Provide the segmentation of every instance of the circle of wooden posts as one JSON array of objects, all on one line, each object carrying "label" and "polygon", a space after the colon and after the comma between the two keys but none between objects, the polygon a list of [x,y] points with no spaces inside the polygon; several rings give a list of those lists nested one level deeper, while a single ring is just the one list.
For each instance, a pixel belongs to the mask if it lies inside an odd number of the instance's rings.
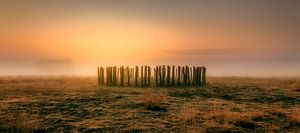
[{"label": "circle of wooden posts", "polygon": [[[137,66],[133,68],[121,66],[121,67],[114,66],[106,67],[107,68],[101,67],[97,67],[98,73],[98,84],[102,86],[117,86],[126,87],[124,86],[131,87],[148,87],[152,86],[161,87],[170,87],[193,86],[200,86],[206,84],[206,67],[195,66],[191,67],[187,66],[167,66],[163,65],[154,67],[153,69],[149,66]],[[153,77],[151,71],[153,70]]]}]

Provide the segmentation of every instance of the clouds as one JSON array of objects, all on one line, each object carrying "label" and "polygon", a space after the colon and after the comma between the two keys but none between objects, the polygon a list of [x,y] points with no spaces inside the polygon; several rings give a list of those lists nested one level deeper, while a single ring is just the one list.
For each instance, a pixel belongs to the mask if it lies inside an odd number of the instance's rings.
[{"label": "clouds", "polygon": [[187,55],[199,55],[203,56],[210,55],[230,55],[239,54],[243,52],[244,51],[245,53],[245,49],[239,49],[235,48],[237,49],[193,49],[177,50],[173,50],[165,51],[165,52],[173,54],[184,55],[182,56]]}]

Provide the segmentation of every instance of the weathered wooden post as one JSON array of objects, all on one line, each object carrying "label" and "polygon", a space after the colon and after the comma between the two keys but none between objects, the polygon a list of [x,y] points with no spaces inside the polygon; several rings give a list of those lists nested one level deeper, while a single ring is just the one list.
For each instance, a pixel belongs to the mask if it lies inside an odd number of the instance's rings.
[{"label": "weathered wooden post", "polygon": [[112,67],[109,68],[109,72],[110,80],[109,78],[110,82],[110,86],[112,86],[112,70],[113,72]]},{"label": "weathered wooden post", "polygon": [[121,68],[118,68],[117,66],[117,77],[116,78],[117,82],[117,86],[119,85],[118,82],[119,84],[119,79],[121,75]]},{"label": "weathered wooden post", "polygon": [[186,70],[185,66],[182,66],[182,72],[183,84],[185,87],[186,83]]},{"label": "weathered wooden post", "polygon": [[165,86],[165,81],[166,73],[166,69],[165,65],[163,65],[162,70],[162,86]]},{"label": "weathered wooden post", "polygon": [[117,67],[115,66],[113,66],[113,81],[112,79],[113,83],[112,81],[114,87],[115,85],[116,87],[117,81],[116,83],[117,71]]},{"label": "weathered wooden post", "polygon": [[194,74],[194,79],[195,77],[194,81],[195,79],[195,84],[193,85],[197,85],[197,77],[198,75],[197,66],[193,66],[195,67]]},{"label": "weathered wooden post", "polygon": [[97,68],[98,72],[98,81],[99,85],[102,85],[102,83],[101,80],[102,82],[101,75],[102,77],[101,71],[102,73],[101,67],[99,67]]},{"label": "weathered wooden post", "polygon": [[100,73],[101,71],[100,80],[101,84],[104,85],[105,83],[105,79],[104,74],[105,76],[105,68],[104,67],[100,67]]},{"label": "weathered wooden post", "polygon": [[194,71],[194,85],[197,85],[197,67],[195,66],[193,67]]},{"label": "weathered wooden post", "polygon": [[170,85],[170,81],[171,69],[170,71],[171,68],[168,64],[167,69],[167,84],[168,88]]},{"label": "weathered wooden post", "polygon": [[130,73],[130,77],[131,79],[134,78],[134,68],[129,68]]},{"label": "weathered wooden post", "polygon": [[194,85],[197,85],[198,83],[198,78],[197,80],[198,74],[198,69],[195,65],[194,68]]},{"label": "weathered wooden post", "polygon": [[113,72],[112,67],[107,67],[107,77],[108,83],[107,81],[108,86],[112,86],[113,85],[112,82],[113,78],[112,74]]},{"label": "weathered wooden post", "polygon": [[177,79],[177,84],[180,85],[181,83],[180,78],[181,80],[181,74],[180,76],[181,72],[181,68],[182,67],[178,66],[178,70]]},{"label": "weathered wooden post", "polygon": [[143,73],[143,66],[141,66],[141,86],[142,88],[144,83],[143,80],[144,80]]},{"label": "weathered wooden post", "polygon": [[194,65],[193,67],[193,71],[192,69],[193,75],[193,80],[192,84],[195,85],[196,83],[196,70]]},{"label": "weathered wooden post", "polygon": [[197,70],[198,74],[197,76],[199,77],[197,77],[198,83],[197,85],[201,85],[202,83],[201,77],[202,75],[202,71],[201,73],[202,69],[202,68],[198,66],[197,69],[198,67],[198,72]]},{"label": "weathered wooden post", "polygon": [[187,85],[190,85],[190,70],[189,66],[186,66],[186,73],[187,81]]},{"label": "weathered wooden post", "polygon": [[124,66],[121,66],[120,69],[120,84],[123,88],[124,84]]},{"label": "weathered wooden post", "polygon": [[135,87],[138,87],[138,79],[139,69],[138,68],[140,67],[136,66],[135,71]]},{"label": "weathered wooden post", "polygon": [[193,82],[192,84],[193,80],[193,69],[194,68],[190,67],[190,80],[191,84],[189,85],[193,85]]},{"label": "weathered wooden post", "polygon": [[[175,67],[175,75],[174,79],[177,80],[178,74],[178,69],[179,68]],[[176,84],[176,80],[175,82],[174,86]]]},{"label": "weathered wooden post", "polygon": [[110,78],[111,80],[110,75],[111,74],[110,71],[111,70],[110,67],[107,67],[106,69],[107,73],[107,77],[106,75],[107,81],[107,86],[110,86],[111,85],[110,82],[111,81]]},{"label": "weathered wooden post", "polygon": [[148,72],[147,68],[148,68],[145,64],[144,69],[144,86],[147,86],[147,77],[148,73],[147,70]]},{"label": "weathered wooden post", "polygon": [[175,73],[174,75],[175,71],[175,66],[173,64],[172,69],[172,76],[171,74],[172,80],[172,86],[176,85],[175,84]]},{"label": "weathered wooden post", "polygon": [[112,86],[112,67],[109,67],[109,86]]},{"label": "weathered wooden post", "polygon": [[151,84],[151,68],[152,67],[148,66],[148,86],[152,85]]},{"label": "weathered wooden post", "polygon": [[159,68],[158,72],[159,76],[159,85],[162,86],[162,70],[160,65]]},{"label": "weathered wooden post", "polygon": [[155,85],[158,86],[158,67],[157,65],[155,69],[154,67],[154,73],[155,81]]},{"label": "weathered wooden post", "polygon": [[100,67],[100,73],[101,71],[100,78],[101,85],[104,85],[104,68],[102,67]]},{"label": "weathered wooden post", "polygon": [[106,84],[108,87],[108,82],[109,84],[108,79],[108,68],[107,66],[105,70],[106,72]]},{"label": "weathered wooden post", "polygon": [[116,86],[118,86],[119,79],[120,73],[119,75],[120,69],[121,68],[115,67],[117,68],[116,75]]},{"label": "weathered wooden post", "polygon": [[98,85],[101,85],[100,78],[100,72],[101,74],[100,69],[98,66],[97,70],[98,78]]},{"label": "weathered wooden post", "polygon": [[127,86],[130,86],[130,70],[128,66],[126,67],[127,75]]},{"label": "weathered wooden post", "polygon": [[202,84],[205,85],[206,83],[206,67],[202,67]]},{"label": "weathered wooden post", "polygon": [[110,70],[111,70],[110,73],[110,80],[109,78],[110,82],[110,86],[113,86],[113,67],[111,67]]},{"label": "weathered wooden post", "polygon": [[135,79],[134,78],[135,73],[134,72],[134,68],[130,68],[130,82]]}]

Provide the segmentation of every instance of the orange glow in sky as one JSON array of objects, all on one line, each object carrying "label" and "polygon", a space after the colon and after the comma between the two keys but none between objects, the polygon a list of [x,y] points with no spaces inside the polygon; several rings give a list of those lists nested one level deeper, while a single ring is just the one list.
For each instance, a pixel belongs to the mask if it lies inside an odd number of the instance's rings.
[{"label": "orange glow in sky", "polygon": [[[276,76],[281,75],[296,76],[300,74],[295,72],[300,65],[300,49],[299,32],[300,20],[298,2],[267,2],[253,0],[244,2],[200,1],[179,1],[175,0],[169,1],[121,1],[115,0],[103,2],[95,1],[36,1],[32,0],[24,1],[13,1],[5,0],[0,2],[0,74],[35,74],[33,67],[35,62],[45,59],[71,59],[77,68],[75,74],[94,74],[94,68],[100,65],[104,66],[113,65],[156,65],[160,64],[191,65],[206,65],[211,71],[207,74],[216,75],[241,75],[246,76],[257,75]],[[279,69],[286,69],[290,71],[280,73]]]}]

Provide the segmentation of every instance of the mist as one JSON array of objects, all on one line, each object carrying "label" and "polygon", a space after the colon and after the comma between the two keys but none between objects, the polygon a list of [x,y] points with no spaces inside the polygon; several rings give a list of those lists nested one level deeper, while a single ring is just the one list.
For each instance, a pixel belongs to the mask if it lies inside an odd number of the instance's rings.
[{"label": "mist", "polygon": [[46,59],[28,60],[27,62],[24,60],[20,61],[16,60],[9,63],[5,62],[1,62],[1,75],[76,75],[95,76],[96,74],[97,67],[102,66],[118,65],[119,66],[131,66],[131,67],[143,65],[148,65],[152,66],[161,65],[175,65],[206,66],[208,70],[208,76],[230,76],[263,77],[300,77],[299,67],[300,69],[300,56],[297,52],[297,50],[282,50],[254,49],[184,49],[182,50],[178,50],[158,51],[162,56],[158,58],[150,58],[147,60],[140,60],[124,59],[122,62],[118,64],[111,60],[105,60],[89,59],[89,61],[68,59]]}]

